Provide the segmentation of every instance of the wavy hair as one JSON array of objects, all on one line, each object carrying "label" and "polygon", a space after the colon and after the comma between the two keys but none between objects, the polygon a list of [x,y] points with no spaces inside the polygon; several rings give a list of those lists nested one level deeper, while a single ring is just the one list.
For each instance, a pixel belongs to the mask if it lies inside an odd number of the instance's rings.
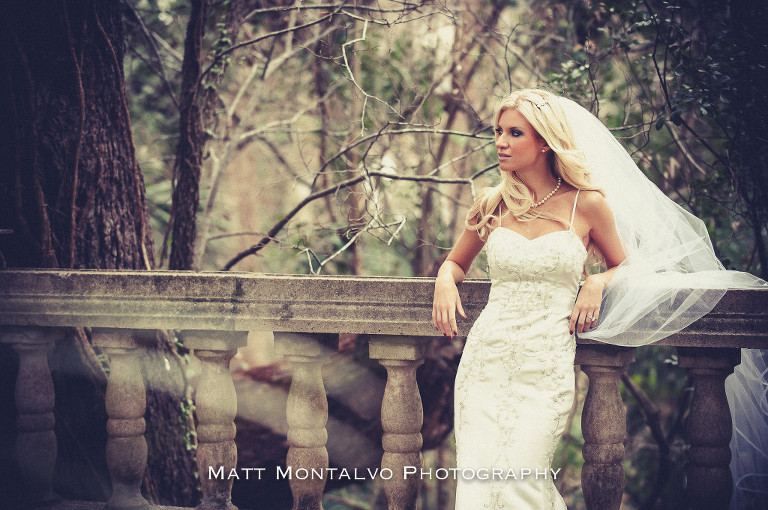
[{"label": "wavy hair", "polygon": [[[559,101],[559,96],[543,90],[535,89],[524,89],[512,93],[503,99],[494,118],[497,126],[501,114],[508,109],[515,109],[527,120],[551,150],[547,154],[549,169],[555,177],[560,177],[567,183],[575,188],[583,190],[595,190],[604,195],[603,191],[591,182],[585,155],[575,144],[572,130]],[[548,218],[563,224],[563,219],[544,212],[532,211],[535,201],[531,191],[515,172],[501,172],[501,183],[487,190],[478,197],[468,212],[465,222],[466,229],[475,230],[482,239],[486,239],[492,229],[491,220],[501,220],[498,212],[502,199],[508,211],[521,221],[528,221],[538,218]]]}]

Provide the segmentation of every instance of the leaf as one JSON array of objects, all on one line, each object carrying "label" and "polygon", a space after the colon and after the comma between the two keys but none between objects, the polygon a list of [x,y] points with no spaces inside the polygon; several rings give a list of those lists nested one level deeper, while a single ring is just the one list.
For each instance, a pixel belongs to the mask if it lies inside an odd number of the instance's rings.
[{"label": "leaf", "polygon": [[662,114],[656,122],[655,127],[657,131],[661,129],[666,121],[666,114]]}]

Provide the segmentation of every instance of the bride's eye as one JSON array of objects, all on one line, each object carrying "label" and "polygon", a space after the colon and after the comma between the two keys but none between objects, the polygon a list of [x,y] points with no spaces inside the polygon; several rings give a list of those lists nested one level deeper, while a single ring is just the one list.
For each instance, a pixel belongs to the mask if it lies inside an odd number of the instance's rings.
[{"label": "bride's eye", "polygon": [[500,127],[496,127],[495,130],[496,135],[500,136],[502,133],[502,129]]}]

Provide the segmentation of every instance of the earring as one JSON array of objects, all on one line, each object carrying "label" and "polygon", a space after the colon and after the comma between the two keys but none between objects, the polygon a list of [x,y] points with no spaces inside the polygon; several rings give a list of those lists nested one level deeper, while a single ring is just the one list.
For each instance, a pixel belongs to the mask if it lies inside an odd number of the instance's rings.
[{"label": "earring", "polygon": [[540,151],[543,153],[547,152],[546,151],[546,148],[544,148]]}]

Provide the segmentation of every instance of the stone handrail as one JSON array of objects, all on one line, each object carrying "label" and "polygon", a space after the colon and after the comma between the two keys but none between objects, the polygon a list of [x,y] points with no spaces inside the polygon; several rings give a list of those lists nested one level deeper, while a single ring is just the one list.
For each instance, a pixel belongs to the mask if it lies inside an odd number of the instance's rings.
[{"label": "stone handrail", "polygon": [[[396,472],[404,466],[420,466],[422,408],[414,373],[423,360],[425,339],[435,336],[430,320],[433,279],[423,278],[338,277],[156,271],[0,270],[0,339],[20,353],[16,392],[19,469],[30,482],[29,492],[42,500],[49,499],[56,452],[53,410],[53,388],[46,355],[62,327],[92,327],[95,342],[113,361],[107,392],[108,463],[114,489],[108,509],[148,508],[138,489],[146,462],[144,410],[144,384],[136,363],[138,353],[132,330],[178,329],[204,366],[197,393],[199,471],[203,473],[208,465],[236,468],[235,429],[236,398],[227,364],[250,331],[275,331],[275,347],[295,368],[288,399],[288,465],[310,469],[327,467],[327,401],[320,371],[324,356],[317,335],[328,333],[355,333],[372,335],[369,354],[387,369],[388,378],[382,405],[383,451],[382,467]],[[768,290],[730,290],[710,314],[660,344],[677,346],[681,366],[687,368],[694,381],[695,391],[688,426],[689,449],[688,486],[692,508],[727,508],[731,486],[728,444],[731,432],[730,416],[723,388],[724,379],[738,362],[740,347],[768,348]],[[584,436],[582,486],[587,508],[619,508],[624,487],[623,469],[625,418],[617,380],[634,357],[634,349],[579,340],[576,362],[591,379],[581,423]],[[419,477],[395,477],[384,483],[390,509],[415,508]],[[459,325],[464,335],[488,299],[489,281],[475,280],[460,284],[461,299],[470,319]],[[203,479],[203,499],[198,509],[230,509],[231,481]],[[320,509],[324,483],[292,483],[295,509]]]}]

